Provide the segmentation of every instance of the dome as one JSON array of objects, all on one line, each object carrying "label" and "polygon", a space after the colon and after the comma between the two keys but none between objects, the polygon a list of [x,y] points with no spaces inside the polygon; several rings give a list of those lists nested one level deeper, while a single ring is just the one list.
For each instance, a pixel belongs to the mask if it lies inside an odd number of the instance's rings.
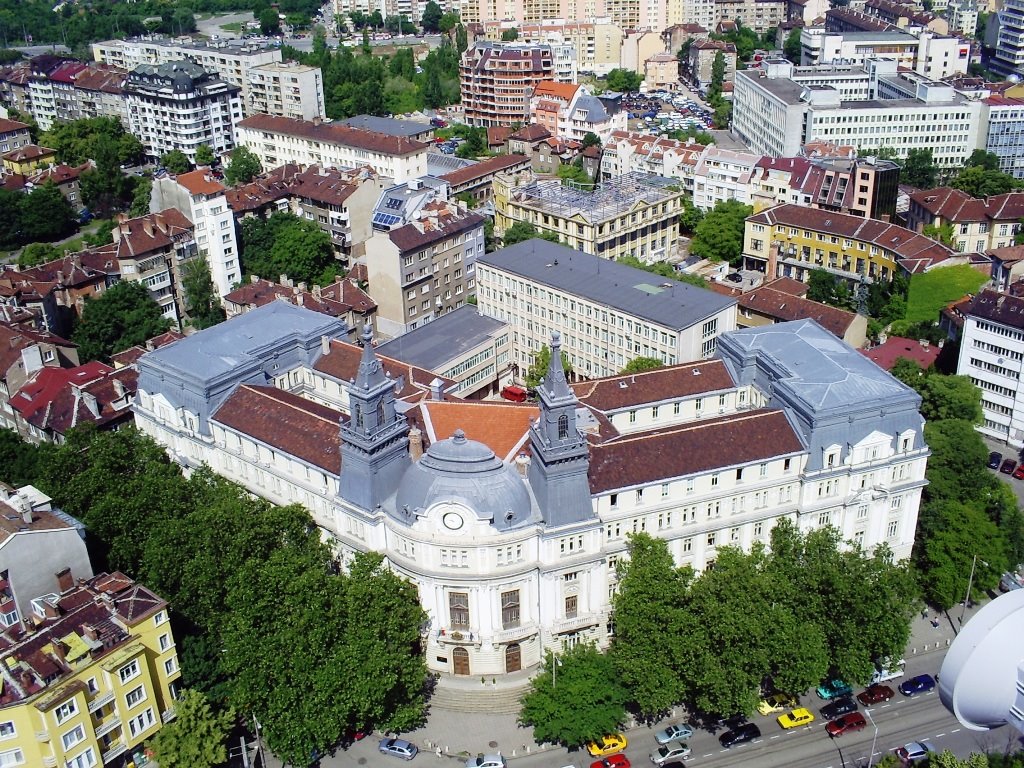
[{"label": "dome", "polygon": [[451,438],[433,443],[418,462],[407,469],[398,488],[395,509],[391,516],[409,525],[415,520],[414,509],[420,514],[437,503],[454,502],[468,508],[476,517],[502,531],[510,530],[530,522],[532,509],[530,496],[524,481],[513,467],[507,466],[484,444],[468,439],[460,428]]}]

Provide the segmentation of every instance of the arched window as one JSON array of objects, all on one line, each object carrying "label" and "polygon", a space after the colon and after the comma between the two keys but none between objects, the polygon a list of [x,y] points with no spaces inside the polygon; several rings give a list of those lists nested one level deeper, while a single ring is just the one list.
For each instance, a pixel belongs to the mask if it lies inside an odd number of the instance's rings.
[{"label": "arched window", "polygon": [[569,436],[569,420],[567,415],[564,414],[559,416],[558,421],[558,440],[566,440]]},{"label": "arched window", "polygon": [[353,420],[357,429],[362,430],[364,427],[364,423],[362,410],[359,404],[353,404]]},{"label": "arched window", "polygon": [[385,411],[383,398],[378,401],[376,412],[376,426],[378,429],[382,427],[384,423],[385,419]]}]

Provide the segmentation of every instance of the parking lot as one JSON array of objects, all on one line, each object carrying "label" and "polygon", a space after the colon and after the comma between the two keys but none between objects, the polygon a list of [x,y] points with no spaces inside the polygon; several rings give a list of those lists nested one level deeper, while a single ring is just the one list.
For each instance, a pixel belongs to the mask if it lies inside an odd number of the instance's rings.
[{"label": "parking lot", "polygon": [[664,91],[654,91],[646,94],[631,93],[623,95],[623,108],[628,111],[631,127],[637,130],[658,131],[685,130],[691,127],[706,131],[713,124],[711,111],[687,92],[675,94]]},{"label": "parking lot", "polygon": [[[989,451],[1002,454],[1003,459],[1012,459],[1016,462],[1020,462],[1020,456],[1018,450],[1013,447],[999,442],[983,435],[983,440]],[[1010,474],[1001,473],[998,469],[990,469],[1000,480],[1009,485],[1017,499],[1018,506],[1024,506],[1024,479],[1016,479]]]}]

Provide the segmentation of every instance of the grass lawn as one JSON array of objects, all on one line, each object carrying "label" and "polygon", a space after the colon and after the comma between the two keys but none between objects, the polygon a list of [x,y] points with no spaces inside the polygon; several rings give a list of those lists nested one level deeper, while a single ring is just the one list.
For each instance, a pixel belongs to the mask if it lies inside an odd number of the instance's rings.
[{"label": "grass lawn", "polygon": [[237,33],[241,33],[242,29],[242,22],[235,22],[231,23],[220,25],[220,29],[229,32]]},{"label": "grass lawn", "polygon": [[936,268],[929,272],[915,275],[911,278],[907,303],[906,322],[936,321],[938,313],[945,305],[962,298],[969,293],[975,293],[988,280],[984,275],[967,265]]}]

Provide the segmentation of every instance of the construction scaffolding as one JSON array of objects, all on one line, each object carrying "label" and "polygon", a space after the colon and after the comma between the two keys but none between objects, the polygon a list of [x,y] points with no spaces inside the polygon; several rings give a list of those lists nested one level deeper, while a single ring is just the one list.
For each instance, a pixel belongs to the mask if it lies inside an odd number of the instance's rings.
[{"label": "construction scaffolding", "polygon": [[539,212],[567,219],[580,214],[592,222],[610,219],[628,212],[639,202],[652,205],[671,199],[680,192],[680,184],[678,180],[636,171],[593,185],[581,185],[575,182],[564,183],[559,180],[535,180],[524,186],[510,188],[510,200]]}]

